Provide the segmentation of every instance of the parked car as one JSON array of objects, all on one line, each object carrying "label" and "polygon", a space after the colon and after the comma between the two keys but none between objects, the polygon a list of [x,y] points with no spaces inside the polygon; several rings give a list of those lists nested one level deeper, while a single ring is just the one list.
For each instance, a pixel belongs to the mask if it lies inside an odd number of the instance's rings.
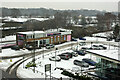
[{"label": "parked car", "polygon": [[84,42],[80,42],[79,45],[82,46],[86,45],[86,43]]},{"label": "parked car", "polygon": [[107,41],[112,41],[112,38],[107,37]]},{"label": "parked car", "polygon": [[20,47],[17,45],[13,46],[10,48],[13,50],[20,50]]},{"label": "parked car", "polygon": [[107,49],[108,48],[102,45],[98,45],[101,47],[103,47],[103,49]]},{"label": "parked car", "polygon": [[58,56],[62,59],[67,60],[71,59],[70,58],[69,54],[59,54]]},{"label": "parked car", "polygon": [[71,54],[75,57],[79,56],[78,55],[78,53],[76,52],[71,52]]},{"label": "parked car", "polygon": [[83,50],[89,50],[89,48],[85,47],[80,48]]},{"label": "parked car", "polygon": [[79,40],[87,40],[85,38],[81,37],[80,36]]},{"label": "parked car", "polygon": [[79,51],[74,51],[76,52],[80,55],[85,55],[86,54],[85,50],[81,50]]},{"label": "parked car", "polygon": [[94,47],[97,49],[103,50],[102,49],[104,48],[99,46],[99,45],[91,45]]},{"label": "parked car", "polygon": [[72,38],[71,41],[78,41],[74,38]]},{"label": "parked car", "polygon": [[88,49],[93,50],[101,50],[101,48],[97,47],[91,47]]},{"label": "parked car", "polygon": [[61,53],[64,54],[68,54],[71,59],[73,56],[73,54],[69,52],[65,52],[67,53]]},{"label": "parked car", "polygon": [[92,66],[95,66],[96,64],[96,62],[88,58],[84,58],[81,60],[87,63]]},{"label": "parked car", "polygon": [[46,49],[54,48],[54,45],[52,44],[46,44]]},{"label": "parked car", "polygon": [[89,64],[83,61],[76,60],[75,59],[73,63],[76,65],[83,67],[89,67]]},{"label": "parked car", "polygon": [[41,49],[41,47],[34,46],[30,45],[28,45],[27,44],[26,49],[31,50],[37,49]]},{"label": "parked car", "polygon": [[54,61],[61,61],[61,58],[58,56],[57,55],[55,59],[55,56],[52,57],[50,57],[49,60]]}]

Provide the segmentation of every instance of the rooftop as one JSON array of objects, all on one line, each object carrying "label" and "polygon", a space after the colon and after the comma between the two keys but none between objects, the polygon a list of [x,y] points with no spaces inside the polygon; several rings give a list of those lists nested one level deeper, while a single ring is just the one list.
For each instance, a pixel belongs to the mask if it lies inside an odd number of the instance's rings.
[{"label": "rooftop", "polygon": [[86,50],[88,51],[96,55],[97,55],[107,58],[114,60],[120,61],[119,52],[119,50]]},{"label": "rooftop", "polygon": [[24,34],[35,34],[42,33],[46,33],[43,31],[30,31],[26,32],[19,32],[17,33]]}]

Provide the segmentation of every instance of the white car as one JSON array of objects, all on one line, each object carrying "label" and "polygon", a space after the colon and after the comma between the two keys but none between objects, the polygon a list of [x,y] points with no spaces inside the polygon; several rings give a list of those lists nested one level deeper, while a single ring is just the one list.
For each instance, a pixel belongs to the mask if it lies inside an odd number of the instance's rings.
[{"label": "white car", "polygon": [[50,57],[49,60],[54,61],[61,61],[61,58],[58,56],[57,55],[55,59],[55,56],[52,57]]}]

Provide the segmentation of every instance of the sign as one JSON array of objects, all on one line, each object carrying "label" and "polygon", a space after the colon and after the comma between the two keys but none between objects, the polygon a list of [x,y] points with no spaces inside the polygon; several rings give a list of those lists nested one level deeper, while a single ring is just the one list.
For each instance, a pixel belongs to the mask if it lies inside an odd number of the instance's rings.
[{"label": "sign", "polygon": [[51,64],[46,64],[45,67],[45,73],[47,71],[51,71]]}]

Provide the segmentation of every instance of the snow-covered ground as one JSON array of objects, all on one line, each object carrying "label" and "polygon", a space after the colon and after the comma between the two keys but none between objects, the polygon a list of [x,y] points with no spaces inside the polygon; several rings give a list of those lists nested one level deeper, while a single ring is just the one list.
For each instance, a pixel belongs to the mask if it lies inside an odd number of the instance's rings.
[{"label": "snow-covered ground", "polygon": [[[36,56],[36,60],[37,66],[35,70],[36,70],[34,74],[33,69],[34,68],[29,68],[27,69],[23,68],[23,64],[20,65],[17,71],[17,75],[20,77],[25,78],[45,78],[45,72],[44,68],[46,67],[43,67],[47,64],[51,64],[52,68],[52,69],[51,73],[52,72],[51,76],[53,77],[60,78],[62,76],[63,78],[67,78],[68,77],[61,74],[61,70],[55,70],[54,71],[55,67],[61,67],[70,71],[73,71],[71,70],[75,67],[79,67],[75,65],[74,66],[73,62],[75,59],[80,60],[82,60],[84,58],[90,58],[90,54],[87,54],[84,56],[79,55],[78,57],[74,57],[68,60],[61,60],[60,62],[56,62],[56,66],[55,66],[55,62],[54,61],[50,61],[48,57],[55,56],[55,51],[52,51],[50,52],[44,54],[45,57],[43,59],[43,54],[42,54],[38,56]],[[79,44],[81,42],[85,42],[89,41],[88,42],[92,41],[95,42],[92,45],[97,45],[102,44],[104,43],[95,43],[96,42],[101,42],[101,41],[111,44],[112,41],[106,41],[106,39],[93,37],[85,37],[86,39],[86,41],[81,40],[77,39],[77,41],[67,42],[62,44],[56,45],[55,46],[56,48],[62,46],[66,45],[67,44],[77,43]],[[103,45],[107,47],[107,50],[90,50],[96,53],[98,53],[105,56],[111,57],[112,53],[113,55],[112,57],[114,58],[118,57],[116,56],[118,48],[119,47],[115,47],[110,45]],[[7,49],[2,49],[2,53],[0,53],[0,56],[11,56],[11,55],[13,56],[23,54],[27,54],[32,52],[27,50],[28,49],[22,50],[22,49],[19,51],[12,50],[9,48]],[[76,45],[72,46],[68,46],[67,48],[57,50],[56,53],[57,55],[65,52],[72,52],[71,48],[74,49],[78,49],[78,50],[82,48],[80,47],[91,47],[91,43],[86,43],[88,44],[84,46]],[[2,60],[2,62],[0,62],[0,68],[6,70],[8,67],[9,66],[14,62],[20,59],[21,58],[19,58],[12,59],[12,62],[10,62],[10,59],[6,60]],[[32,59],[30,59],[25,62],[24,63],[25,66],[27,63],[32,61]],[[42,49],[36,50],[36,52],[44,50],[43,49],[42,47]],[[50,75],[48,71],[47,74],[48,75]],[[84,68],[85,70],[87,69],[85,68]],[[117,42],[116,44],[118,44]],[[45,48],[44,51],[45,50],[46,50]],[[49,79],[49,76],[48,77]]]},{"label": "snow-covered ground", "polygon": [[20,56],[20,58],[8,59],[4,60],[0,60],[0,69],[4,70],[5,72],[7,68],[15,62],[20,59],[22,58]]},{"label": "snow-covered ground", "polygon": [[[62,77],[63,78],[67,78],[67,76],[62,75],[60,70],[54,70],[55,68],[55,62],[54,61],[50,61],[49,59],[51,56],[55,56],[55,52],[51,51],[53,52],[49,52],[47,55],[46,54],[44,58],[42,58],[42,55],[37,56],[36,58],[37,60],[36,59],[37,66],[35,70],[36,70],[35,74],[32,70],[34,68],[28,69],[22,68],[22,65],[20,66],[17,72],[17,73],[19,77],[28,78],[41,78],[41,75],[43,79],[45,76],[45,66],[44,68],[45,64],[51,64],[52,68],[51,70],[52,74],[51,73],[52,77],[58,78]],[[84,56],[79,55],[78,57],[74,57],[68,60],[61,60],[60,62],[56,62],[56,67],[60,67],[65,69],[68,70],[72,71],[73,66],[74,67],[79,67],[75,65],[74,66],[73,62],[75,59],[80,60],[82,60],[84,58],[90,58],[90,56],[91,55],[87,54]],[[72,52],[72,50],[66,49],[68,50],[64,49],[66,50],[60,50],[56,52],[57,55],[63,53],[68,52]],[[26,61],[25,64],[26,66],[27,63],[32,61],[32,59],[30,59]],[[26,75],[21,74],[24,72],[22,71],[26,71],[27,72]],[[49,75],[49,72],[47,72],[47,75]],[[29,74],[32,74],[32,76],[29,76]],[[86,69],[85,67],[84,69]]]},{"label": "snow-covered ground", "polygon": [[[52,74],[51,73],[52,77],[58,78],[63,77],[63,78],[67,78],[68,77],[61,74],[62,71],[60,70],[54,70],[55,68],[55,63],[54,61],[50,61],[49,59],[51,56],[55,56],[55,51],[52,51],[48,53],[47,52],[44,58],[43,59],[42,55],[36,56],[37,61],[36,59],[37,66],[35,70],[36,70],[35,74],[32,70],[33,70],[33,68],[27,69],[23,68],[23,66],[21,65],[18,70],[17,73],[19,77],[28,78],[44,78],[45,76],[45,70],[44,68],[45,64],[51,64],[52,68],[52,72],[51,70]],[[75,67],[79,67],[75,65],[74,66],[73,62],[75,59],[80,60],[82,60],[84,58],[91,58],[90,54],[87,54],[84,56],[79,55],[78,57],[74,57],[68,60],[61,60],[60,62],[56,62],[56,67],[60,67],[70,71],[72,72],[72,69]],[[107,45],[103,45],[107,47],[107,50],[92,50],[90,51],[94,51],[92,52],[96,51],[96,53],[97,53],[101,52],[99,53],[106,55],[104,54],[108,55],[106,54],[110,55],[110,54],[115,52],[116,51],[118,50],[110,50],[113,49],[117,48],[116,49],[118,48],[116,47],[110,46],[110,47]],[[56,51],[56,53],[57,55],[63,53],[67,52],[71,52],[74,51],[69,48],[65,48],[67,49],[63,49]],[[74,46],[72,47],[80,49],[82,47],[89,47],[91,46],[89,43],[88,45],[82,46]],[[28,64],[27,63],[32,61],[32,59],[30,59],[26,61],[24,65]],[[21,74],[25,72],[22,71],[26,71],[27,72],[26,75]],[[92,44],[95,45],[99,45],[98,43],[96,44]],[[82,68],[85,70],[88,68]],[[47,74],[48,75],[50,75],[48,71]],[[28,76],[31,74],[33,76]],[[115,57],[118,55],[114,54],[117,55],[113,57]],[[95,60],[95,59],[96,58],[92,59]],[[49,79],[49,76],[48,77]]]},{"label": "snow-covered ground", "polygon": [[7,41],[16,40],[16,35],[11,35],[9,36],[5,36],[5,38],[0,38],[0,42],[3,41]]}]

